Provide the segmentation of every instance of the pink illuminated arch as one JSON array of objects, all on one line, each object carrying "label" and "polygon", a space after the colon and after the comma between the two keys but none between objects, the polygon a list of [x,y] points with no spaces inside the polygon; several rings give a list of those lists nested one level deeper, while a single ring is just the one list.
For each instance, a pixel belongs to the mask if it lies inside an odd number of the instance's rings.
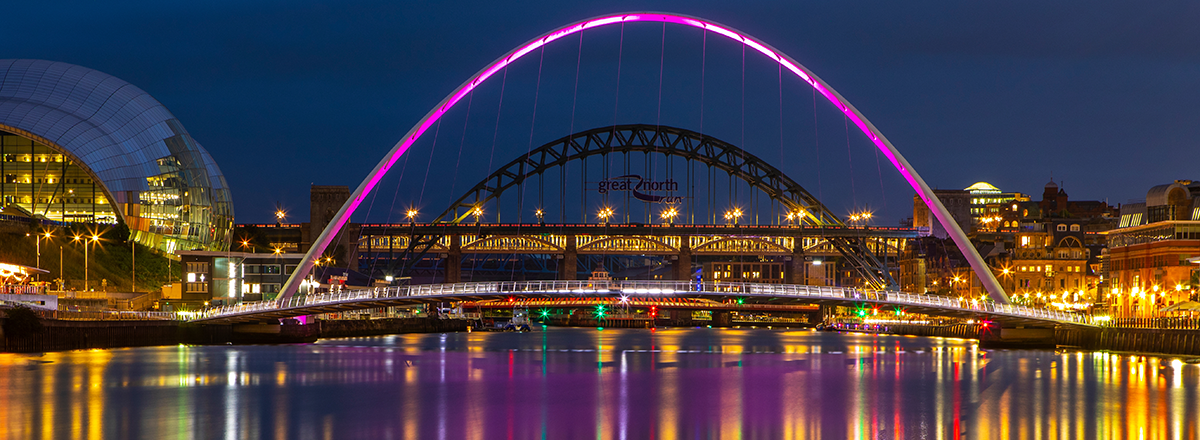
[{"label": "pink illuminated arch", "polygon": [[827,84],[792,58],[768,45],[744,33],[708,20],[677,14],[651,12],[610,15],[584,20],[550,32],[527,42],[494,61],[458,87],[414,126],[373,169],[314,242],[301,263],[284,286],[281,297],[290,298],[297,290],[300,281],[312,268],[315,256],[321,255],[326,248],[370,192],[403,154],[435,123],[451,108],[480,84],[514,61],[555,40],[591,28],[629,22],[656,22],[680,24],[709,31],[741,43],[776,61],[786,70],[807,83],[838,108],[878,147],[912,187],[951,236],[995,302],[1007,304],[1009,299],[992,272],[961,229],[925,182],[886,138],[855,108]]}]

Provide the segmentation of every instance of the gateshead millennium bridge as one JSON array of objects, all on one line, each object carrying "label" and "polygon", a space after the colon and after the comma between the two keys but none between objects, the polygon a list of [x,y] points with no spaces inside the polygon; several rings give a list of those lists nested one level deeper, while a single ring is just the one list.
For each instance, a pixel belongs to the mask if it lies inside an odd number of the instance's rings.
[{"label": "gateshead millennium bridge", "polygon": [[[547,304],[606,304],[615,301],[666,308],[765,309],[802,305],[889,306],[915,313],[978,319],[1009,327],[1091,326],[1090,321],[1078,315],[1011,305],[993,273],[921,176],[866,117],[821,79],[787,55],[740,31],[695,17],[658,13],[634,13],[601,17],[558,28],[510,51],[461,84],[414,126],[377,164],[312,241],[307,253],[274,301],[218,307],[205,311],[195,320],[210,323],[257,322],[331,312],[429,303],[502,301]],[[961,299],[899,291],[892,264],[904,249],[905,241],[923,233],[915,229],[866,227],[837,215],[782,171],[738,146],[699,132],[657,124],[631,124],[598,127],[577,132],[532,149],[491,172],[430,221],[417,222],[410,212],[408,223],[358,225],[354,242],[360,255],[358,267],[373,278],[382,275],[405,277],[438,272],[444,283],[318,292],[300,287],[331,245],[342,246],[349,219],[401,157],[446,114],[481,84],[522,57],[565,36],[596,27],[649,21],[693,27],[736,42],[778,64],[780,75],[793,75],[835,106],[846,117],[847,135],[853,123],[908,183],[950,235],[989,294],[987,298]],[[644,218],[617,215],[607,206],[589,220],[565,222],[566,196],[547,204],[540,193],[548,174],[557,173],[565,189],[565,167],[577,165],[586,184],[589,158],[599,158],[604,167],[594,190],[608,199],[616,191],[624,200],[663,206],[657,217],[646,208]],[[755,214],[770,211],[765,225],[743,220],[743,209],[713,210],[713,180],[708,180],[709,210],[703,210],[694,180],[697,175],[727,175],[729,187],[744,186],[754,192]],[[510,272],[554,278],[540,281],[463,282],[464,258],[500,261]],[[647,279],[578,279],[580,274],[620,257],[636,258],[645,264]],[[641,175],[628,164],[635,154],[650,168],[651,157],[685,162],[682,172],[688,184]],[[812,277],[812,267],[829,258],[850,276]],[[538,191],[536,222],[525,222],[521,212],[528,189]],[[732,256],[752,265],[696,270],[697,263],[720,264]],[[516,211],[516,222],[484,222],[485,212],[499,220],[501,210]],[[564,209],[560,222],[547,224],[543,216],[551,209]],[[550,261],[539,273],[515,262]],[[518,207],[505,206],[501,197],[516,198]],[[579,196],[585,208],[588,194]]]}]

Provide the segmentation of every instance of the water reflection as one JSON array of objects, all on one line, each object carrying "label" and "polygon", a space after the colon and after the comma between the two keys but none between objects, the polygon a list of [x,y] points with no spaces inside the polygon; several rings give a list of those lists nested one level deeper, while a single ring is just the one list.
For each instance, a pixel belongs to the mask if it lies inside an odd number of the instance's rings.
[{"label": "water reflection", "polygon": [[184,346],[0,356],[0,434],[5,438],[393,438],[397,439],[572,438],[620,439],[729,438],[1096,438],[1129,437],[1180,439],[1198,437],[1200,368],[1196,360],[1068,351],[986,351],[967,340],[815,333],[806,331],[689,329],[639,330],[552,329],[544,332],[432,334],[332,340],[310,345],[268,346]]}]

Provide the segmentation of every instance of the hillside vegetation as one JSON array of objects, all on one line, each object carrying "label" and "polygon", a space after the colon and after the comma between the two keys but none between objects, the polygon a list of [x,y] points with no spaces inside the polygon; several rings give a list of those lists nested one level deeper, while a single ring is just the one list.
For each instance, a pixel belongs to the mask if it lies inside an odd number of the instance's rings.
[{"label": "hillside vegetation", "polygon": [[[163,284],[180,279],[181,269],[179,261],[169,261],[165,256],[145,246],[134,245],[126,240],[128,233],[123,227],[99,228],[100,242],[89,246],[87,258],[89,286],[96,291],[104,290],[102,283],[107,279],[107,292],[131,292],[132,275],[131,254],[136,253],[136,268],[137,292],[149,292],[160,291]],[[72,242],[73,235],[90,236],[95,227],[82,225],[71,228],[49,228],[53,238],[41,240],[41,268],[51,273],[41,275],[41,281],[52,281],[62,276],[66,281],[67,290],[84,290],[84,276],[85,256],[82,242]],[[10,263],[37,267],[37,248],[34,236],[43,229],[30,229],[24,225],[7,225],[0,229],[0,263]]]}]

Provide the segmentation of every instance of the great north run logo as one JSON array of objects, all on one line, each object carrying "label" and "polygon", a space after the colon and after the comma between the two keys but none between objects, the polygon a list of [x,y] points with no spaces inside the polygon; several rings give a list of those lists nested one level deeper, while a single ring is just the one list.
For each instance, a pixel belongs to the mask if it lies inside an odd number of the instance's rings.
[{"label": "great north run logo", "polygon": [[674,192],[679,190],[679,183],[673,180],[651,181],[646,180],[640,175],[631,174],[611,178],[598,182],[597,190],[601,194],[606,194],[612,191],[630,191],[635,199],[651,203],[676,204],[681,203],[683,198],[678,196],[647,194],[651,192]]}]

